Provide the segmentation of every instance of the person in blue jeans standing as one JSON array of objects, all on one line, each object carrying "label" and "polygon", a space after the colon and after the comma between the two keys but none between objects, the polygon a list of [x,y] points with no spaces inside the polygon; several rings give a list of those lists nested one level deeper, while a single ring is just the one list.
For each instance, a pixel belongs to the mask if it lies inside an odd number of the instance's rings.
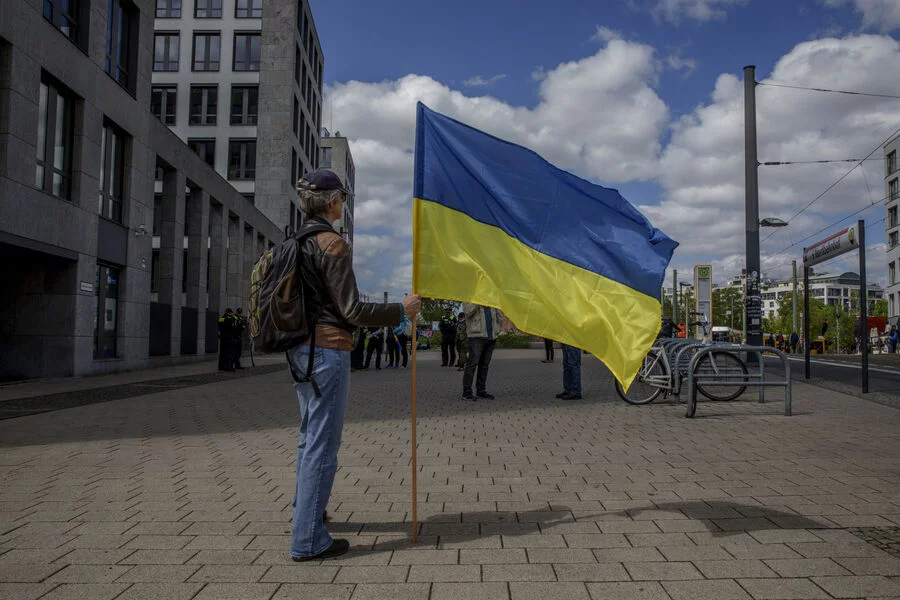
[{"label": "person in blue jeans standing", "polygon": [[[294,561],[322,560],[339,556],[350,550],[347,539],[332,539],[325,526],[324,516],[333,486],[349,389],[353,332],[358,326],[397,326],[405,315],[416,315],[420,308],[419,295],[407,295],[401,303],[368,303],[360,301],[349,246],[337,232],[326,231],[306,238],[301,246],[298,264],[304,283],[304,302],[308,315],[321,314],[316,322],[312,377],[306,378],[311,346],[304,343],[288,351],[288,360],[300,406],[301,420],[296,466],[296,482],[292,521],[290,555]],[[308,173],[297,183],[300,206],[306,220],[330,224],[341,218],[343,205],[347,194],[339,177],[329,169],[319,169]]]},{"label": "person in blue jeans standing", "polygon": [[556,398],[567,400],[577,400],[582,399],[581,376],[581,349],[573,346],[562,344],[563,362],[563,379],[564,391],[556,395]]}]

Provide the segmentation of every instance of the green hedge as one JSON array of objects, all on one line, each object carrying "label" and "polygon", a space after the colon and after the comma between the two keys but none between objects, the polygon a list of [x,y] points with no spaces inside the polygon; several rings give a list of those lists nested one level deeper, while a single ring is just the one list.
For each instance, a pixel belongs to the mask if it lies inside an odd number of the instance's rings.
[{"label": "green hedge", "polygon": [[522,348],[526,349],[530,347],[529,340],[529,336],[524,334],[502,334],[498,337],[496,347],[501,348]]}]

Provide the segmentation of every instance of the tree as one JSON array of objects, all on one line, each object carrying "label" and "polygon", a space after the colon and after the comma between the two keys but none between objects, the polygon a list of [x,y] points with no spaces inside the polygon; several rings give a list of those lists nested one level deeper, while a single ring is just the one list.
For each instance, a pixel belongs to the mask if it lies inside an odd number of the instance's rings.
[{"label": "tree", "polygon": [[713,325],[729,327],[736,329],[743,329],[743,295],[739,289],[735,288],[721,288],[712,291],[712,299]]},{"label": "tree", "polygon": [[444,316],[445,312],[448,308],[456,314],[459,310],[459,303],[455,301],[442,299],[428,298],[421,298],[421,308],[420,312],[423,321],[429,323],[434,321],[438,321]]},{"label": "tree", "polygon": [[871,316],[886,317],[888,316],[888,304],[887,300],[882,299],[874,302],[871,311]]}]

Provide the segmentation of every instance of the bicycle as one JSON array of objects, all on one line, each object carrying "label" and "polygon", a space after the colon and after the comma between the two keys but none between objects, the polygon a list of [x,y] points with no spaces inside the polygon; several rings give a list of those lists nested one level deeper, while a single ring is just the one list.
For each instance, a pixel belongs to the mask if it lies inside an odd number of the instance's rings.
[{"label": "bicycle", "polygon": [[[709,342],[709,325],[702,313],[690,313],[700,317],[697,321],[688,323],[688,326],[698,326],[704,331],[702,340],[667,338],[658,339],[645,358],[629,390],[625,392],[619,382],[615,382],[616,391],[623,400],[634,405],[649,404],[661,394],[672,394],[677,396],[680,392],[681,379],[687,376],[686,372],[691,357],[697,349],[712,345],[724,347],[722,351],[713,351],[701,358],[696,368],[698,373],[734,376],[738,381],[745,382],[748,369],[744,361],[727,348],[734,348],[732,344],[717,344]],[[744,393],[747,385],[721,386],[706,388],[698,384],[698,391],[711,400],[720,401],[731,401]]]}]

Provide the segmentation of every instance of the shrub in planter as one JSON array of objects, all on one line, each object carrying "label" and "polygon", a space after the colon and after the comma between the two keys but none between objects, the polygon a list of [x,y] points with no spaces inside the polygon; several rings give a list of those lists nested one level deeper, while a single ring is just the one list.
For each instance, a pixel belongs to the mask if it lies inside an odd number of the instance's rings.
[{"label": "shrub in planter", "polygon": [[524,334],[500,334],[497,339],[496,348],[519,348],[526,349],[530,347],[529,342],[529,336]]}]

